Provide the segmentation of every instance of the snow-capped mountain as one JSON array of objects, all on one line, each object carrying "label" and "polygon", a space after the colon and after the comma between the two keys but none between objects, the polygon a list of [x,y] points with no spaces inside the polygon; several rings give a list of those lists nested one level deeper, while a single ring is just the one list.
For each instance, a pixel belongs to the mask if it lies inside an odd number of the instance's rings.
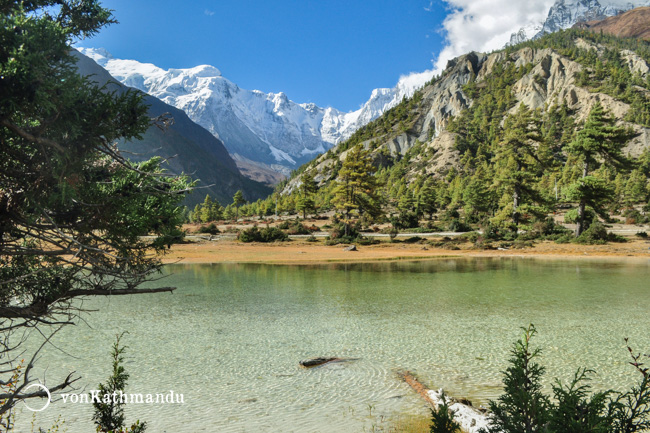
[{"label": "snow-capped mountain", "polygon": [[104,49],[80,48],[81,52],[94,60],[120,82],[143,91],[185,112],[194,121],[222,140],[228,150],[238,162],[252,162],[285,173],[312,159],[348,137],[355,131],[401,101],[404,96],[409,96],[427,80],[416,82],[402,80],[393,89],[375,89],[369,100],[357,111],[345,113],[333,108],[322,108],[310,103],[300,104],[293,102],[283,93],[265,93],[255,90],[245,90],[223,77],[218,69],[212,66],[203,65],[187,69],[162,69],[152,64],[116,59]]},{"label": "snow-capped mountain", "polygon": [[514,45],[529,39],[536,39],[546,34],[569,28],[580,22],[598,20],[610,16],[614,16],[626,11],[637,7],[650,5],[650,0],[557,0],[551,8],[547,17],[544,23],[530,23],[523,27],[517,32],[511,35],[510,45]]}]

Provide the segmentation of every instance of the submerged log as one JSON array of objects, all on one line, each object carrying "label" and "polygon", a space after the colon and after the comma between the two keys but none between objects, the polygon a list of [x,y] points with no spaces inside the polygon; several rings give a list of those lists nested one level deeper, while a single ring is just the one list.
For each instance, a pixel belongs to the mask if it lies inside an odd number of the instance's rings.
[{"label": "submerged log", "polygon": [[301,361],[299,362],[302,367],[309,368],[319,366],[327,363],[339,361],[343,360],[339,358],[329,358],[319,357]]},{"label": "submerged log", "polygon": [[319,358],[314,358],[306,360],[300,361],[299,364],[303,367],[308,368],[315,367],[329,363],[347,362],[359,360],[359,358],[342,358],[334,357],[330,358],[322,357],[317,357]]},{"label": "submerged log", "polygon": [[457,400],[445,395],[442,389],[437,391],[429,389],[419,382],[412,373],[405,371],[397,374],[418,393],[423,397],[433,410],[438,410],[439,406],[446,402],[449,408],[454,414],[454,418],[464,432],[471,433],[478,433],[478,430],[489,427],[489,421],[485,410],[480,410],[473,407],[470,401],[465,399]]}]

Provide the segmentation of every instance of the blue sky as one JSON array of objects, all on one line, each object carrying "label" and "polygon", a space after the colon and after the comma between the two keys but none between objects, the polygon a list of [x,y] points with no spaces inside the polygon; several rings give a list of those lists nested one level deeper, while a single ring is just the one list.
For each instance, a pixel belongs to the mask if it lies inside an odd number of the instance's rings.
[{"label": "blue sky", "polygon": [[[295,102],[313,102],[320,106],[332,106],[344,111],[355,110],[367,100],[373,88],[394,86],[402,75],[432,69],[441,52],[447,57],[460,54],[459,50],[485,48],[486,38],[480,32],[472,36],[472,23],[480,30],[483,20],[479,13],[503,20],[498,4],[511,8],[512,0],[328,0],[195,0],[189,1],[167,0],[104,0],[103,5],[112,10],[119,23],[105,28],[96,36],[79,44],[84,47],[106,48],[114,57],[152,63],[164,68],[186,68],[207,63],[218,68],[225,77],[245,89],[257,89],[266,92],[284,92]],[[486,31],[507,33],[521,24],[517,23],[502,23],[498,29],[488,22]],[[524,11],[513,20],[528,19],[528,8],[518,7]],[[539,0],[523,1],[539,8]]]}]

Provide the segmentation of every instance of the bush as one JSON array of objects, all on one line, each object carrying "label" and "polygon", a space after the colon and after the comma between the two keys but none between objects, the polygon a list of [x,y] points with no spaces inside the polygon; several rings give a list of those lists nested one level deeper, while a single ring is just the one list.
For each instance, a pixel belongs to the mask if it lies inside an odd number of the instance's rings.
[{"label": "bush", "polygon": [[256,226],[249,229],[241,231],[238,236],[238,240],[242,242],[263,242],[265,243],[277,241],[284,241],[288,240],[288,235],[281,230],[276,227],[267,227],[261,230]]},{"label": "bush", "polygon": [[218,229],[218,228],[215,223],[212,223],[206,226],[202,226],[198,228],[197,233],[204,234],[216,235],[222,232]]},{"label": "bush", "polygon": [[451,220],[448,226],[448,230],[452,232],[467,232],[472,231],[471,227],[457,218]]},{"label": "bush", "polygon": [[528,432],[569,433],[610,433],[646,431],[650,426],[650,369],[644,366],[646,355],[636,354],[628,345],[627,349],[632,358],[630,363],[641,375],[639,382],[628,391],[620,392],[610,390],[593,392],[589,383],[594,371],[584,368],[578,369],[572,381],[566,386],[557,379],[552,386],[553,400],[542,392],[541,379],[546,369],[537,362],[541,354],[540,349],[534,349],[530,343],[532,338],[537,332],[532,324],[524,332],[524,336],[512,347],[509,365],[504,372],[504,394],[496,401],[490,401],[490,425],[486,433],[517,433]]},{"label": "bush", "polygon": [[359,236],[359,230],[360,228],[358,224],[347,224],[343,222],[337,222],[333,227],[330,233],[330,238],[331,240],[344,238],[355,239]]},{"label": "bush", "polygon": [[576,243],[585,244],[602,244],[606,243],[608,239],[608,235],[607,230],[603,224],[598,221],[591,224],[575,241]]},{"label": "bush", "polygon": [[[591,225],[593,221],[597,221],[597,216],[595,212],[590,208],[586,208],[585,211],[584,221],[585,225],[585,229]],[[578,209],[571,209],[565,214],[564,218],[564,222],[570,224],[576,224],[578,217]]]},{"label": "bush", "polygon": [[432,411],[430,433],[461,433],[460,425],[454,420],[454,412],[450,410],[444,393],[442,393],[441,398],[445,402],[439,406],[437,411]]},{"label": "bush", "polygon": [[399,216],[390,218],[390,221],[393,226],[398,229],[411,229],[419,227],[419,219],[417,215],[413,212],[401,212]]},{"label": "bush", "polygon": [[638,232],[637,231],[636,236],[641,238],[643,239],[647,239],[648,237],[648,236],[647,232]]},{"label": "bush", "polygon": [[648,216],[644,215],[640,212],[635,209],[626,209],[622,214],[625,219],[625,224],[643,224],[649,222]]}]

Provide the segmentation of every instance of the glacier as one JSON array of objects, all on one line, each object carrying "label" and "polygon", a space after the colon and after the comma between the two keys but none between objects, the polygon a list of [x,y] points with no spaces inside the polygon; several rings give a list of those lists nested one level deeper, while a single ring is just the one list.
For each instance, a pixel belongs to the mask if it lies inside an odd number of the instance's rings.
[{"label": "glacier", "polygon": [[270,166],[285,174],[348,138],[358,129],[376,118],[408,97],[433,77],[433,71],[402,77],[394,88],[382,88],[373,90],[368,101],[355,111],[343,112],[331,107],[322,108],[312,103],[296,103],[283,93],[267,93],[257,90],[244,90],[223,76],[217,67],[205,65],[184,69],[163,69],[153,64],[115,58],[103,48],[77,48],[85,55],[107,70],[112,76],[123,84],[142,91],[184,111],[192,120],[205,128],[224,142],[227,149],[236,160],[243,159]]}]

